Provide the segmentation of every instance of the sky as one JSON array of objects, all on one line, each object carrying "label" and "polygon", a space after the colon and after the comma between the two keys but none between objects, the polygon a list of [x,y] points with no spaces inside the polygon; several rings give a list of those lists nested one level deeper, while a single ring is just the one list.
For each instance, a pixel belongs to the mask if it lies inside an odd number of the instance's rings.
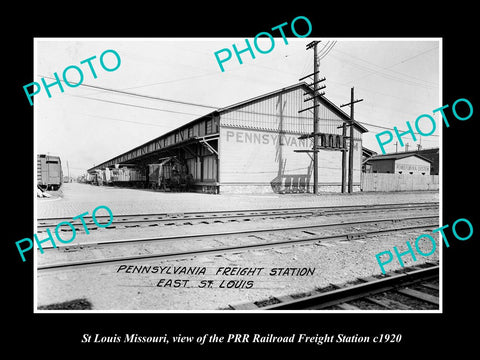
[{"label": "sky", "polygon": [[[313,50],[306,50],[306,44],[319,39],[318,51],[320,78],[325,77],[325,97],[338,106],[350,102],[350,89],[354,86],[355,98],[364,100],[355,104],[355,119],[369,130],[363,137],[363,146],[381,154],[375,135],[395,126],[400,130],[407,130],[406,121],[410,122],[413,128],[418,115],[428,114],[437,120],[437,130],[429,137],[417,137],[416,143],[409,135],[402,138],[412,151],[421,142],[422,148],[439,147],[441,122],[439,113],[433,114],[433,110],[441,107],[441,39],[435,38],[378,39],[366,38],[288,38],[288,45],[280,37],[275,39],[273,50],[264,55],[254,49],[255,59],[247,52],[242,54],[243,65],[234,56],[223,64],[225,71],[221,71],[214,55],[216,51],[236,45],[240,50],[245,48],[245,38],[58,38],[35,38],[34,81],[40,83],[42,78],[51,85],[55,71],[61,79],[65,67],[76,65],[83,71],[83,83],[76,87],[69,87],[63,83],[64,93],[55,85],[50,87],[51,99],[43,88],[34,98],[35,146],[37,152],[61,156],[65,175],[68,169],[73,177],[86,173],[86,170],[214,110],[298,83],[299,79],[313,72]],[[121,65],[114,71],[104,71],[98,59],[105,50],[114,50],[120,55]],[[105,67],[113,68],[117,62],[112,53],[105,53]],[[74,68],[67,71],[67,78],[72,84],[81,80]],[[269,49],[271,40],[261,37],[258,46],[262,49]],[[88,64],[80,62],[95,56],[91,62],[98,78],[94,78]],[[396,152],[395,139],[385,147],[386,152]],[[420,126],[424,132],[429,132],[431,125],[423,121]],[[350,109],[345,106],[344,111],[349,115]],[[398,151],[406,150],[398,144]]]}]

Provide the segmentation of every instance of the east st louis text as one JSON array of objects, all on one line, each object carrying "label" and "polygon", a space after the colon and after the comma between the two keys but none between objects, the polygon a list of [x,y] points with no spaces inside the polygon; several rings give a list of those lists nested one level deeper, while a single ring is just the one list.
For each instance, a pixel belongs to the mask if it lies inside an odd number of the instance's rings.
[{"label": "east st louis text", "polygon": [[[117,270],[117,273],[134,274],[144,274],[181,275],[200,275],[223,276],[267,276],[274,277],[297,276],[311,276],[315,273],[315,268],[271,268],[269,271],[264,268],[258,267],[220,267],[211,269],[206,267],[166,266],[152,266],[120,265]],[[252,288],[254,284],[254,280],[238,279],[204,279],[200,280],[184,279],[162,278],[156,283],[156,287],[179,288],[193,287],[202,288],[225,288],[248,289]]]},{"label": "east st louis text", "polygon": [[243,280],[239,279],[231,280],[204,280],[196,281],[188,279],[170,279],[162,278],[157,282],[156,287],[174,288],[187,287],[210,288],[225,288],[248,289],[252,288],[254,284],[254,280]]}]

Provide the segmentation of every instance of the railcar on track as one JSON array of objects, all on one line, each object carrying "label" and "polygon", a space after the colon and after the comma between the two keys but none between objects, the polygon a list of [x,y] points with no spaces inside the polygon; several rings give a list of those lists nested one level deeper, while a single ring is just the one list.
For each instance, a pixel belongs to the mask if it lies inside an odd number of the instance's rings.
[{"label": "railcar on track", "polygon": [[61,160],[59,156],[54,156],[42,154],[37,154],[37,184],[41,189],[46,190],[57,190],[61,187],[63,180],[63,176],[62,169]]},{"label": "railcar on track", "polygon": [[118,164],[111,168],[99,169],[90,172],[87,177],[87,183],[98,185],[106,185],[123,187],[146,188],[163,191],[189,191],[193,189],[194,178],[188,170],[188,167],[184,161],[180,161],[175,156],[158,159],[158,162],[141,165],[129,165]]}]

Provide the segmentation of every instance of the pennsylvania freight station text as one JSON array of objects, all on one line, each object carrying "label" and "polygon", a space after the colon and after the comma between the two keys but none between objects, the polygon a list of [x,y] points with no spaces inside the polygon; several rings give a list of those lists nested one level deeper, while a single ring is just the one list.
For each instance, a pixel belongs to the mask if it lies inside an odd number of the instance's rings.
[{"label": "pennsylvania freight station text", "polygon": [[165,266],[121,265],[117,268],[117,273],[155,273],[173,275],[209,275],[232,276],[238,275],[243,276],[257,276],[261,275],[276,276],[311,276],[315,273],[315,268],[295,268],[281,267],[271,268],[269,272],[267,271],[264,272],[265,268],[261,267],[218,267],[214,272],[208,271],[207,273],[207,267]]},{"label": "pennsylvania freight station text", "polygon": [[237,276],[238,278],[219,279],[211,278],[204,279],[164,277],[156,280],[155,286],[161,288],[209,288],[232,289],[252,289],[254,285],[254,280],[247,280],[240,278],[246,276],[267,276],[274,277],[297,276],[312,276],[315,272],[315,268],[291,268],[285,267],[271,268],[269,271],[262,267],[221,267],[215,268],[180,266],[166,266],[120,265],[117,270],[116,273],[141,274],[182,275],[203,275],[224,277]]}]

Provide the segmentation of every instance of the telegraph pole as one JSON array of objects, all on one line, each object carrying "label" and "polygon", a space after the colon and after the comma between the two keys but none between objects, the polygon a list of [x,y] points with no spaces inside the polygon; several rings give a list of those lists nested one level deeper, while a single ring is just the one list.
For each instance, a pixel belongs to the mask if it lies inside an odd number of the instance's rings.
[{"label": "telegraph pole", "polygon": [[351,193],[353,192],[353,166],[354,132],[354,104],[358,102],[363,101],[363,99],[358,100],[354,100],[354,89],[352,86],[351,91],[351,99],[350,103],[344,104],[339,107],[350,106],[350,121],[349,127],[350,125],[349,148],[349,161],[348,182],[348,192]]},{"label": "telegraph pole", "polygon": [[313,190],[314,194],[318,194],[318,99],[317,94],[318,72],[317,49],[318,42],[313,42],[314,56],[314,83],[313,81],[314,89],[314,99],[313,118],[314,125],[313,129],[314,137],[313,149],[315,150],[313,154],[314,172],[313,177],[314,175],[314,188]]},{"label": "telegraph pole", "polygon": [[342,127],[342,147],[343,151],[342,152],[342,167],[341,192],[345,194],[346,174],[346,166],[347,160],[346,155],[347,157],[346,148],[346,137],[347,131],[345,122],[343,122]]},{"label": "telegraph pole", "polygon": [[[301,81],[313,75],[314,77],[313,83],[309,85],[310,88],[313,84],[313,90],[311,87],[309,93],[312,94],[312,97],[304,100],[304,102],[311,100],[315,101],[314,102],[313,106],[298,111],[298,113],[313,109],[313,132],[309,135],[302,136],[299,138],[304,138],[313,137],[313,147],[312,151],[306,151],[309,152],[313,152],[313,165],[314,169],[313,178],[313,193],[318,194],[318,158],[319,146],[318,142],[319,136],[319,129],[318,108],[319,104],[318,97],[323,95],[325,93],[317,93],[326,86],[318,87],[318,83],[326,80],[325,78],[321,79],[318,79],[319,67],[317,56],[317,46],[320,41],[313,41],[306,45],[306,50],[313,48],[314,50],[314,72],[298,80]],[[303,95],[309,94],[307,93]]]}]

